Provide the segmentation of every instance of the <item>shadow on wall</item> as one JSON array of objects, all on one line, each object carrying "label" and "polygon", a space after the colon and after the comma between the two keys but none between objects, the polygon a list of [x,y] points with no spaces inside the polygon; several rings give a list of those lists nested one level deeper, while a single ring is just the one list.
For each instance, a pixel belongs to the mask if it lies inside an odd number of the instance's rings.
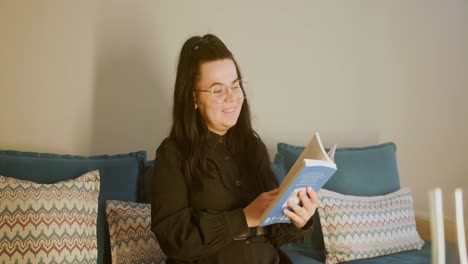
[{"label": "shadow on wall", "polygon": [[161,70],[161,65],[157,65],[159,58],[155,27],[151,27],[150,15],[147,7],[131,2],[123,2],[106,5],[102,3],[98,10],[98,19],[96,33],[96,56],[94,109],[94,114],[91,153],[96,154],[108,153],[108,154],[129,152],[139,150],[147,150],[151,157],[155,149],[163,138],[168,134],[171,114],[170,89],[163,89],[160,76]]}]

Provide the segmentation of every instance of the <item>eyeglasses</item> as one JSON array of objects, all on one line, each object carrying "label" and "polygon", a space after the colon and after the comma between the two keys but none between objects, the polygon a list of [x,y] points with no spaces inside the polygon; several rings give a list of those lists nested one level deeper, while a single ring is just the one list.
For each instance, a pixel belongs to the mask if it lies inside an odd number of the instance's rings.
[{"label": "eyeglasses", "polygon": [[[212,96],[216,103],[223,103],[228,98],[229,94],[230,94],[230,98],[234,100],[241,99],[246,97],[245,92],[245,88],[247,84],[245,81],[239,81],[232,85],[233,86],[229,86],[222,84],[217,84],[213,85],[210,89],[194,89],[194,91],[203,92],[210,92]],[[231,93],[229,93],[230,89]]]}]

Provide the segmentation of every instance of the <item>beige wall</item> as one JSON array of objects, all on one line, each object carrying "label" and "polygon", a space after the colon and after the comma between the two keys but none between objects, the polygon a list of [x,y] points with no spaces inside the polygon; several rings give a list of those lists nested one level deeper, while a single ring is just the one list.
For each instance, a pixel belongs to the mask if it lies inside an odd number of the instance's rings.
[{"label": "beige wall", "polygon": [[[78,154],[118,153],[146,149],[152,158],[154,150],[169,131],[172,87],[177,56],[183,41],[191,35],[211,32],[220,36],[237,57],[244,75],[252,88],[250,99],[253,110],[255,127],[267,144],[273,156],[278,141],[304,145],[315,131],[319,131],[326,145],[337,143],[342,146],[361,146],[393,141],[398,145],[398,159],[402,185],[412,187],[417,211],[427,211],[426,190],[439,185],[448,194],[458,185],[468,190],[468,159],[465,151],[468,147],[468,107],[465,102],[468,98],[468,3],[464,1],[288,1],[173,1],[5,1],[0,3],[0,149],[11,149]],[[446,195],[446,214],[452,217],[454,210]]]},{"label": "beige wall", "polygon": [[51,151],[65,153],[87,153],[91,150],[90,140],[92,133],[94,79],[95,71],[95,58],[94,37],[96,13],[92,1],[83,1],[74,3],[62,1],[7,1],[0,1],[0,148],[39,151]]}]

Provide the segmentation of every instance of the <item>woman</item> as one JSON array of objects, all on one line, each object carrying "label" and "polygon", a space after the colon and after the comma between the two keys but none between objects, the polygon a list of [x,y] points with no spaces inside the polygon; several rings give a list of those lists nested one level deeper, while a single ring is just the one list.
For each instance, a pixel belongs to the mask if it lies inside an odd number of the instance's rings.
[{"label": "woman", "polygon": [[311,218],[316,208],[316,194],[311,188],[299,194],[303,206],[289,204],[293,211],[285,210],[285,214],[292,220],[292,224],[277,224],[262,228],[258,227],[261,214],[278,192],[277,187],[278,183],[270,168],[270,163],[266,147],[251,126],[250,113],[239,68],[232,54],[216,36],[208,34],[202,37],[196,36],[187,40],[183,46],[180,54],[175,85],[173,109],[173,124],[169,137],[164,140],[156,152],[156,163],[154,176],[151,182],[152,194],[152,229],[168,258],[167,263],[279,263],[288,258],[277,249],[280,245],[287,242],[302,241],[305,233],[312,224]]}]

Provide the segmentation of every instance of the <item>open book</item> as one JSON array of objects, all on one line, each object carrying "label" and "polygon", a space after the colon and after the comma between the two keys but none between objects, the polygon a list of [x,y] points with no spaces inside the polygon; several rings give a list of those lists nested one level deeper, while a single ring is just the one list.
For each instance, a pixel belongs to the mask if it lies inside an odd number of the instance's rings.
[{"label": "open book", "polygon": [[306,147],[294,164],[279,187],[279,193],[262,215],[260,226],[265,226],[278,223],[291,223],[290,219],[282,212],[285,207],[291,210],[287,204],[290,199],[299,205],[300,201],[298,194],[300,190],[305,190],[306,187],[311,186],[317,192],[327,182],[337,169],[336,165],[334,162],[334,156],[336,144],[327,154],[322,144],[318,133],[316,133]]}]

